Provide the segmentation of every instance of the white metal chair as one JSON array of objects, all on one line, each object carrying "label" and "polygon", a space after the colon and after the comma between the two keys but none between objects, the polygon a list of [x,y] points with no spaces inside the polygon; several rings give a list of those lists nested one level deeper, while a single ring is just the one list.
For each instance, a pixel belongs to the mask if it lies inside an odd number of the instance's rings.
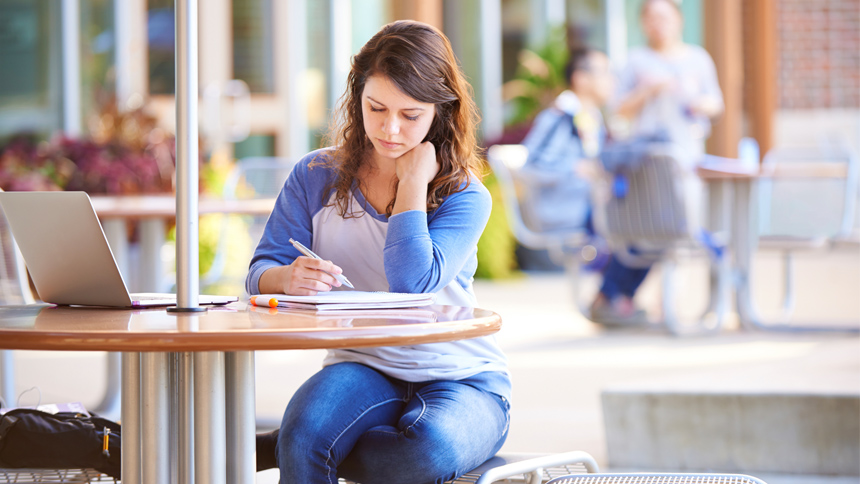
[{"label": "white metal chair", "polygon": [[765,482],[752,476],[732,474],[652,473],[635,473],[599,474],[566,476],[551,480],[548,484],[766,484]]},{"label": "white metal chair", "polygon": [[[4,215],[0,211],[0,305],[13,306],[33,303],[34,299],[30,288],[25,265],[19,250],[12,236]],[[12,352],[8,350],[0,350],[0,396],[8,407],[15,404],[14,385],[14,365]]]},{"label": "white metal chair", "polygon": [[[237,161],[236,165],[225,181],[222,193],[223,198],[230,199],[265,198],[277,196],[295,165],[295,161],[278,157],[248,157]],[[225,215],[222,219],[219,238],[214,260],[209,270],[200,278],[202,286],[214,283],[222,277],[226,264],[228,251],[227,244],[230,228],[229,217]],[[253,248],[257,245],[261,237],[268,217],[251,217],[251,222],[248,230],[251,237]]]},{"label": "white metal chair", "polygon": [[[798,252],[828,251],[846,248],[857,251],[860,246],[860,227],[856,226],[855,218],[860,178],[860,163],[856,154],[848,146],[835,145],[816,148],[782,148],[769,151],[762,162],[762,173],[778,175],[780,171],[805,170],[821,170],[822,177],[783,176],[765,177],[758,181],[759,227],[757,248],[781,252],[783,257],[783,288],[782,313],[778,321],[764,323],[756,315],[754,307],[742,308],[754,316],[748,319],[754,327],[761,329],[858,331],[860,324],[831,326],[790,324],[795,304],[793,273],[794,254]],[[750,293],[748,298],[742,296],[740,302],[753,301]]]},{"label": "white metal chair", "polygon": [[501,189],[508,222],[515,237],[522,246],[535,250],[546,250],[554,263],[564,266],[572,281],[574,296],[580,311],[587,314],[582,304],[578,301],[580,268],[581,264],[591,259],[596,250],[589,245],[589,235],[583,230],[540,232],[533,230],[525,223],[521,206],[521,197],[526,197],[529,193],[518,193],[526,189],[523,185],[520,173],[528,157],[528,149],[522,145],[493,145],[488,151],[488,161]]},{"label": "white metal chair", "polygon": [[[564,453],[544,455],[536,454],[514,454],[504,453],[496,455],[471,471],[445,484],[489,484],[493,483],[514,484],[542,484],[560,476],[565,476],[573,474],[592,473],[600,471],[598,466],[591,455],[581,451],[574,451]],[[350,483],[341,478],[340,482]]]},{"label": "white metal chair", "polygon": [[682,165],[673,145],[654,145],[649,147],[637,164],[624,169],[624,178],[619,181],[614,174],[606,173],[592,187],[594,229],[606,239],[614,255],[627,267],[644,267],[659,262],[663,278],[662,303],[663,320],[669,330],[676,335],[694,332],[714,332],[720,329],[728,309],[728,263],[722,252],[721,234],[716,234],[709,240],[717,246],[711,246],[711,290],[709,306],[695,323],[680,320],[675,311],[674,265],[681,251],[704,247],[702,241],[704,232],[700,223],[702,183],[692,170]]},{"label": "white metal chair", "polygon": [[78,484],[101,483],[118,483],[118,481],[93,469],[0,469],[0,484]]}]

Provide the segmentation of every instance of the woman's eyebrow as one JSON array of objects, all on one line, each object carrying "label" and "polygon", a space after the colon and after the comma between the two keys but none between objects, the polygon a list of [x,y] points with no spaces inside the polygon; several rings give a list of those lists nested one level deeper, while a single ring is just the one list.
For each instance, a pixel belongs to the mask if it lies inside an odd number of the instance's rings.
[{"label": "woman's eyebrow", "polygon": [[[426,109],[419,107],[408,107],[410,108],[405,108],[401,110],[403,111],[423,111]],[[386,108],[385,104],[382,103],[376,100],[370,96],[365,96],[368,100],[380,105]]]}]

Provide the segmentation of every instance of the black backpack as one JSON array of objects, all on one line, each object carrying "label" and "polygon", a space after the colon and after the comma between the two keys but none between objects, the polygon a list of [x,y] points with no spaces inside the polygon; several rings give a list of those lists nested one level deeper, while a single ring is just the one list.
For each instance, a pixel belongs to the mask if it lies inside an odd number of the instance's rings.
[{"label": "black backpack", "polygon": [[[0,416],[0,467],[11,468],[43,468],[63,469],[92,468],[116,479],[121,479],[121,440],[120,425],[112,421],[99,417],[67,412],[52,414],[32,409],[14,409]],[[105,437],[107,433],[107,451],[105,452]]]}]

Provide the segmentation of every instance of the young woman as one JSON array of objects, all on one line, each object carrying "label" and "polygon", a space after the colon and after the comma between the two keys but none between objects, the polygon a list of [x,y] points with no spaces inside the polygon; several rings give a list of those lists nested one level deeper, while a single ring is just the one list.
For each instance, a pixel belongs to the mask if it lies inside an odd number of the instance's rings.
[{"label": "young woman", "polygon": [[[476,265],[476,244],[490,214],[491,200],[478,178],[480,163],[476,150],[476,107],[446,37],[435,28],[418,22],[400,21],[384,26],[355,56],[330,139],[331,147],[310,153],[298,164],[286,182],[252,260],[246,283],[249,294],[278,293],[309,295],[341,286],[329,273],[345,273],[358,290],[436,294],[438,304],[475,306],[472,280]],[[283,483],[334,483],[339,476],[365,484],[442,482],[455,478],[491,457],[503,444],[508,431],[510,382],[505,359],[492,336],[469,340],[404,347],[367,348],[329,351],[322,370],[302,385],[287,406],[280,429],[268,437],[277,444],[267,450],[265,436],[258,440],[258,461],[274,453]],[[303,257],[288,241],[293,237],[326,260]]]}]

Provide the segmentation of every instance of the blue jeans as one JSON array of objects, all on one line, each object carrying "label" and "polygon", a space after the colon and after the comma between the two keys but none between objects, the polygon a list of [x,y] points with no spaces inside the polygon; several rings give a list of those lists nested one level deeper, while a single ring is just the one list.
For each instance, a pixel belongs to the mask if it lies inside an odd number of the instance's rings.
[{"label": "blue jeans", "polygon": [[497,453],[506,439],[509,425],[509,405],[504,398],[457,381],[436,381],[412,383],[391,378],[369,367],[355,363],[339,363],[324,368],[304,383],[289,402],[279,432],[276,452],[282,484],[334,483],[341,477],[364,484],[383,483],[444,483],[474,468]]},{"label": "blue jeans", "polygon": [[633,298],[638,287],[642,284],[651,267],[635,268],[627,267],[620,262],[615,255],[612,255],[603,276],[604,277],[600,292],[610,301],[620,295],[622,295]]}]

